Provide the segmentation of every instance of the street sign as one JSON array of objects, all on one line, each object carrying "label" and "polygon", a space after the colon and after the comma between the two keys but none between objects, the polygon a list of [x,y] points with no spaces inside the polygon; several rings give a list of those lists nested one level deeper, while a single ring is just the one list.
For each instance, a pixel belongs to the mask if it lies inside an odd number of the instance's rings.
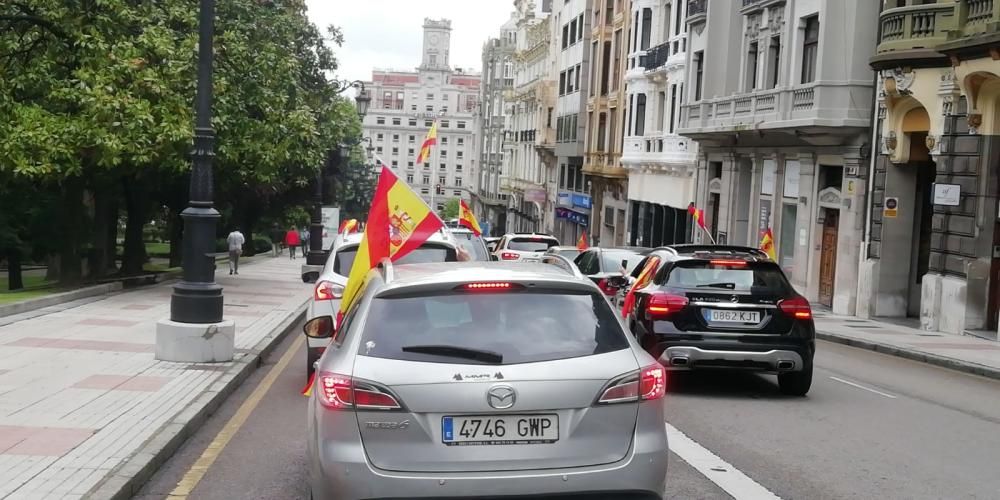
[{"label": "street sign", "polygon": [[961,186],[957,184],[950,184],[934,183],[933,188],[933,205],[954,206],[959,206],[961,197]]},{"label": "street sign", "polygon": [[896,218],[898,215],[898,198],[894,197],[887,197],[885,200],[883,215],[886,218]]}]

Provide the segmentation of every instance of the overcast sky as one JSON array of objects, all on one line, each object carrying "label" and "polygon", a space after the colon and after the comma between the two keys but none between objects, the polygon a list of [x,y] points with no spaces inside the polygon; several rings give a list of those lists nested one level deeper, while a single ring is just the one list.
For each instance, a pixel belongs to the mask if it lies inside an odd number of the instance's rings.
[{"label": "overcast sky", "polygon": [[480,71],[482,45],[488,37],[496,36],[500,27],[509,17],[514,8],[512,0],[306,0],[310,19],[322,29],[331,24],[341,27],[345,36],[345,46],[335,49],[339,64],[337,79],[370,80],[373,67],[411,70],[420,64],[423,21],[425,17],[450,19],[452,23],[451,50],[451,66]]}]

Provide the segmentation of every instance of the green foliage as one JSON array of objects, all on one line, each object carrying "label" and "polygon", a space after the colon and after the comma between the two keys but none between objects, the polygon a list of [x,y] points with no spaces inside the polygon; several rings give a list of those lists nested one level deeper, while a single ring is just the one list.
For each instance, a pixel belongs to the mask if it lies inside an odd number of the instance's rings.
[{"label": "green foliage", "polygon": [[443,212],[441,213],[441,217],[446,221],[452,219],[457,218],[459,214],[459,200],[456,198],[452,198],[445,203]]}]

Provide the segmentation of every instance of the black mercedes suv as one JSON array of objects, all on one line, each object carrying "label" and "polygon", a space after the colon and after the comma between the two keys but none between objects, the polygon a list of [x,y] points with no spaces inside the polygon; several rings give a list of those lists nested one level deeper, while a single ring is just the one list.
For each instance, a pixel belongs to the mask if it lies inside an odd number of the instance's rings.
[{"label": "black mercedes suv", "polygon": [[[791,395],[806,395],[811,385],[815,347],[815,330],[810,303],[795,291],[778,265],[757,249],[735,246],[675,245],[654,249],[635,269],[634,300],[626,301],[625,320],[642,346],[668,368],[683,370],[710,368],[754,370],[777,374],[780,392]],[[646,267],[648,279],[640,276]]]}]

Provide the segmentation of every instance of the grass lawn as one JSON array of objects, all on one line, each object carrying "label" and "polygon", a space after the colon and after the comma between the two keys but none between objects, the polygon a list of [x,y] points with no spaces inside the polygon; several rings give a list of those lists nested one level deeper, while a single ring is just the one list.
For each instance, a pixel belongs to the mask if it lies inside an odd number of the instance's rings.
[{"label": "grass lawn", "polygon": [[34,276],[26,275],[23,277],[25,288],[17,291],[8,291],[8,280],[6,276],[0,277],[0,304],[10,303],[46,295],[56,292],[56,288],[51,286],[53,283],[44,280],[44,276]]},{"label": "grass lawn", "polygon": [[156,254],[165,255],[169,254],[170,247],[170,243],[166,243],[147,242],[145,245],[147,254]]}]

